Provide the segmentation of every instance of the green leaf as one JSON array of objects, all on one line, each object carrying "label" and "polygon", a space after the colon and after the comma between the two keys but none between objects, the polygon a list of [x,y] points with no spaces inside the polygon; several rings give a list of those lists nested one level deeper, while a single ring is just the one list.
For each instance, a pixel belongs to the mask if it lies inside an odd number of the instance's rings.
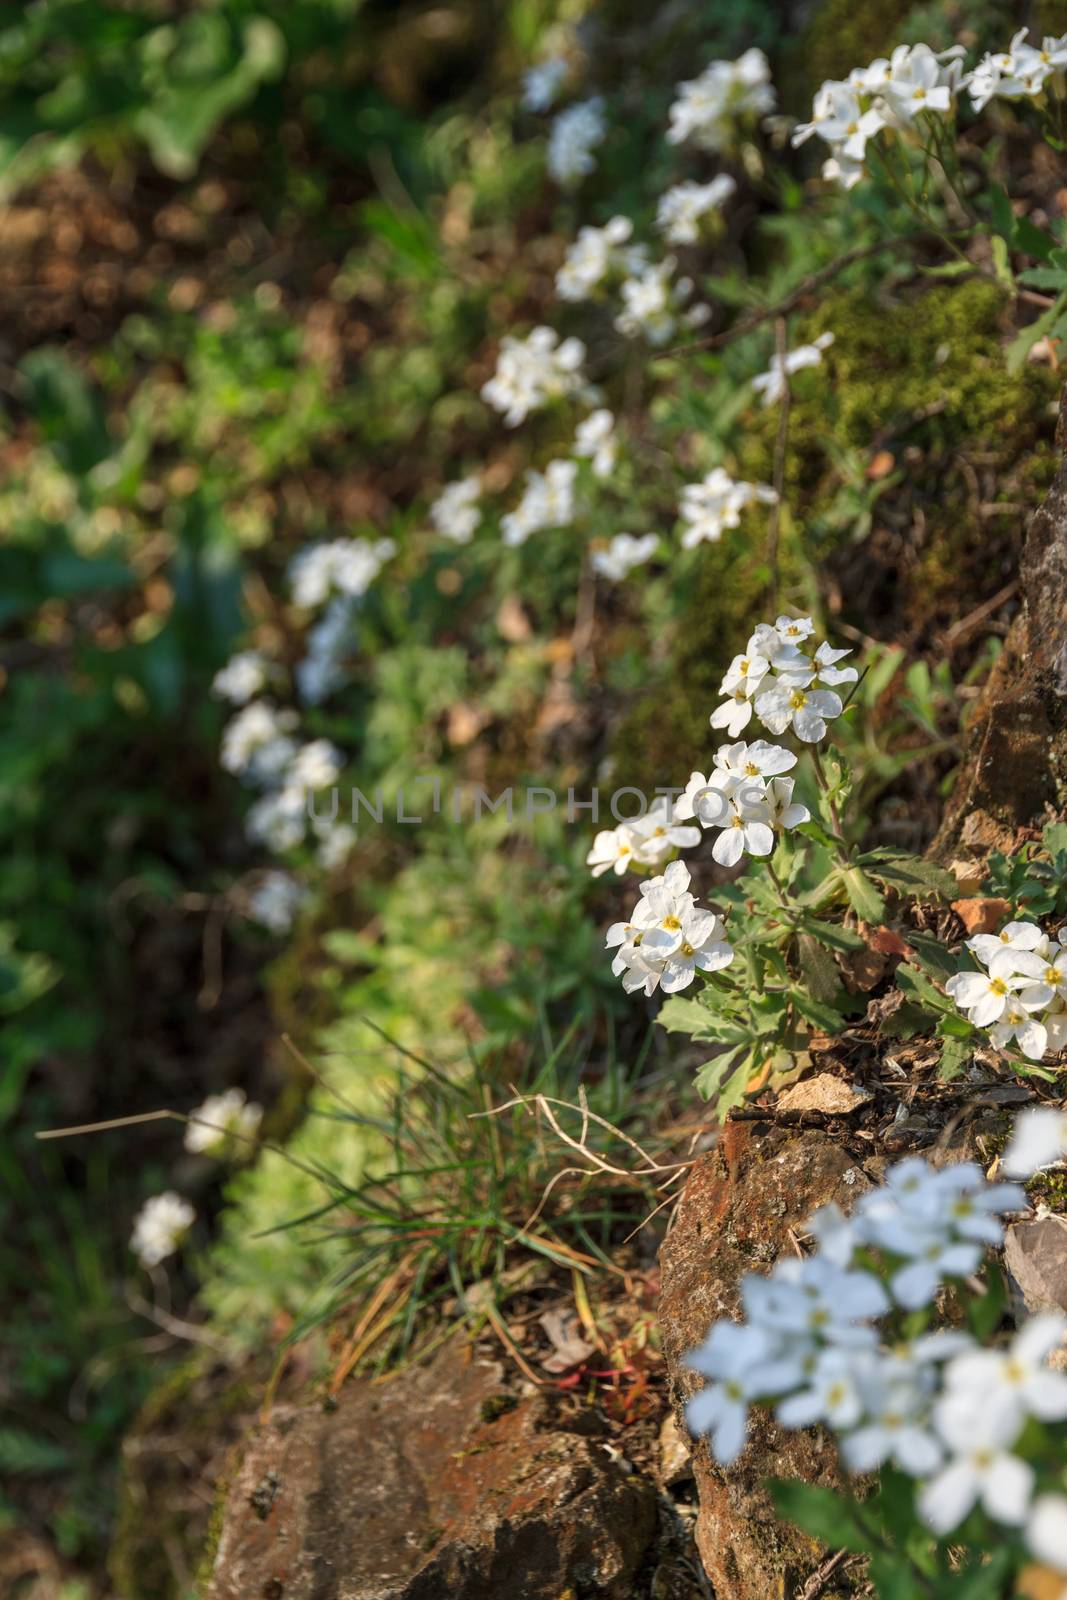
[{"label": "green leaf", "polygon": [[1008,243],[1002,236],[996,235],[991,238],[991,256],[995,275],[999,281],[1009,287],[1014,287],[1014,277],[1011,266]]},{"label": "green leaf", "polygon": [[845,952],[855,952],[865,948],[865,942],[859,935],[839,924],[828,923],[805,914],[799,920],[798,926],[820,944],[830,949]]},{"label": "green leaf", "polygon": [[950,1081],[961,1075],[973,1054],[973,1046],[970,1042],[954,1037],[943,1038],[938,1074],[941,1080]]},{"label": "green leaf", "polygon": [[959,967],[958,959],[954,957],[941,940],[928,933],[913,932],[908,934],[908,943],[918,958],[920,964],[925,971],[940,980],[944,979],[955,974]]},{"label": "green leaf", "polygon": [[922,899],[935,897],[951,901],[958,897],[958,886],[954,875],[924,858],[881,848],[860,856],[859,861],[878,882],[909,898]]},{"label": "green leaf", "polygon": [[858,1522],[855,1504],[828,1487],[812,1485],[796,1480],[782,1480],[772,1479],[768,1485],[777,1512],[782,1517],[831,1548],[867,1553],[877,1549],[877,1541]]},{"label": "green leaf", "polygon": [[716,1021],[709,1009],[699,1001],[681,996],[671,996],[665,1001],[657,1015],[657,1020],[668,1032],[681,1033],[694,1038],[709,1038]]},{"label": "green leaf", "polygon": [[800,988],[794,988],[791,992],[791,997],[796,1008],[807,1020],[823,1031],[833,1034],[842,1031],[846,1024],[846,1019],[838,1009],[815,998]]},{"label": "green leaf", "polygon": [[861,919],[871,924],[881,924],[884,918],[886,909],[884,897],[880,894],[870,879],[858,866],[841,869],[840,877],[850,906]]},{"label": "green leaf", "polygon": [[984,1277],[987,1292],[981,1296],[975,1295],[969,1298],[967,1304],[967,1321],[969,1330],[979,1342],[984,1344],[1001,1324],[1009,1305],[1009,1298],[1003,1274],[995,1263],[991,1261],[985,1268]]}]

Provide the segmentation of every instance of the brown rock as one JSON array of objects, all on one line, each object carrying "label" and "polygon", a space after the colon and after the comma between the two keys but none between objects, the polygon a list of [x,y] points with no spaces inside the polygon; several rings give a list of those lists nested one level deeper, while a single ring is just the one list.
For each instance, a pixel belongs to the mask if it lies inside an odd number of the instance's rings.
[{"label": "brown rock", "polygon": [[380,1385],[365,1381],[347,1387],[333,1411],[318,1406],[282,1407],[252,1436],[230,1492],[206,1600],[461,1600],[492,1600],[504,1594],[525,1600],[557,1600],[567,1592],[626,1600],[656,1528],[655,1490],[651,1482],[617,1468],[595,1433],[596,1420],[584,1412],[577,1425],[553,1418],[550,1399],[540,1394],[517,1402],[503,1390],[498,1364],[471,1357],[462,1340],[454,1339],[430,1366]]},{"label": "brown rock", "polygon": [[[1062,463],[1046,499],[1031,521],[1020,567],[1021,606],[970,723],[966,753],[934,851],[943,859],[957,853],[961,844],[983,855],[992,849],[1011,849],[1017,832],[1042,819],[1048,806],[1061,810],[1067,790],[1067,464]],[[1067,406],[1062,406],[1056,437],[1061,450],[1067,446]]]},{"label": "brown rock", "polygon": [[1005,1241],[1005,1264],[1017,1283],[1029,1312],[1067,1312],[1067,1218],[1052,1214],[1013,1225],[1007,1229]]},{"label": "brown rock", "polygon": [[[746,1272],[768,1266],[784,1251],[793,1251],[790,1230],[797,1233],[818,1206],[836,1200],[846,1211],[869,1184],[862,1170],[829,1135],[808,1129],[798,1136],[780,1128],[756,1135],[751,1124],[730,1124],[724,1129],[718,1147],[699,1161],[690,1174],[674,1225],[661,1250],[662,1284],[660,1319],[664,1353],[679,1406],[703,1381],[683,1364],[686,1353],[702,1341],[715,1318],[738,1313],[740,1281]],[[831,1444],[816,1432],[786,1433],[764,1411],[754,1413],[747,1449],[727,1474],[717,1469],[703,1442],[694,1448],[694,1466],[700,1502],[696,1536],[699,1551],[716,1593],[727,1600],[762,1600],[795,1590],[818,1561],[815,1542],[778,1520],[762,1484],[770,1475],[826,1483],[834,1481],[835,1457]]]}]

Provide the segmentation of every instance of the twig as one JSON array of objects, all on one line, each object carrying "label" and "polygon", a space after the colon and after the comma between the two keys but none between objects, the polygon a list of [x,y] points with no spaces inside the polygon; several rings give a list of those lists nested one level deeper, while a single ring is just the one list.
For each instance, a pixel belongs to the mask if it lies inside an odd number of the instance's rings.
[{"label": "twig", "polygon": [[782,390],[773,462],[772,486],[776,495],[769,514],[767,556],[770,577],[769,584],[770,614],[777,613],[779,581],[778,561],[782,500],[784,486],[785,464],[791,393],[786,365],[787,345],[787,322],[785,316],[779,316],[776,322],[776,353]]},{"label": "twig", "polygon": [[786,316],[808,296],[854,263],[886,250],[915,242],[926,235],[918,232],[856,248],[802,279],[793,291],[777,304],[754,313],[729,328],[707,338],[663,352],[661,358],[672,358],[719,348],[745,335],[768,321]]},{"label": "twig", "polygon": [[815,1600],[823,1593],[827,1580],[840,1565],[848,1559],[849,1553],[844,1550],[838,1550],[828,1557],[810,1577],[802,1590],[798,1592],[797,1600]]}]

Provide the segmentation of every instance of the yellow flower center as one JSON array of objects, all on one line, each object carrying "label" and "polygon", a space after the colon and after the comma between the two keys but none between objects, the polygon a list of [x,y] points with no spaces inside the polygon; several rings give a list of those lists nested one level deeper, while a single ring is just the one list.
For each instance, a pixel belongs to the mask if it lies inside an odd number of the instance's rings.
[{"label": "yellow flower center", "polygon": [[801,709],[807,702],[807,697],[803,690],[797,689],[790,694],[790,704],[793,709]]},{"label": "yellow flower center", "polygon": [[621,843],[618,848],[620,855],[625,855],[631,852],[631,847],[625,843]]},{"label": "yellow flower center", "polygon": [[683,939],[680,949],[681,955],[688,958],[695,955],[695,950],[693,946]]},{"label": "yellow flower center", "polygon": [[672,931],[677,931],[681,926],[680,920],[672,914],[668,914],[663,920],[661,925],[665,930]]},{"label": "yellow flower center", "polygon": [[827,1403],[831,1406],[835,1406],[841,1403],[846,1397],[847,1393],[847,1389],[845,1384],[839,1381],[831,1386],[827,1393]]},{"label": "yellow flower center", "polygon": [[989,984],[990,992],[1001,997],[1007,993],[1007,986],[1003,979],[999,978],[993,978]]},{"label": "yellow flower center", "polygon": [[747,776],[758,777],[759,775],[759,769],[753,762],[747,762],[744,769]]},{"label": "yellow flower center", "polygon": [[926,90],[921,87],[915,89],[913,98],[920,101],[924,100],[926,96]]}]

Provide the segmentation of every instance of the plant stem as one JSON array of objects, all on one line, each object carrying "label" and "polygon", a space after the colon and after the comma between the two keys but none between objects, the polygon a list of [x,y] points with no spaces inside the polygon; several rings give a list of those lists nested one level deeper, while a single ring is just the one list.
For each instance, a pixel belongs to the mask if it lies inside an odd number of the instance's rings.
[{"label": "plant stem", "polygon": [[847,846],[838,810],[830,792],[829,784],[822,765],[820,753],[816,746],[812,746],[811,753],[815,778],[825,797],[833,825],[832,831],[836,841],[847,859]]}]

